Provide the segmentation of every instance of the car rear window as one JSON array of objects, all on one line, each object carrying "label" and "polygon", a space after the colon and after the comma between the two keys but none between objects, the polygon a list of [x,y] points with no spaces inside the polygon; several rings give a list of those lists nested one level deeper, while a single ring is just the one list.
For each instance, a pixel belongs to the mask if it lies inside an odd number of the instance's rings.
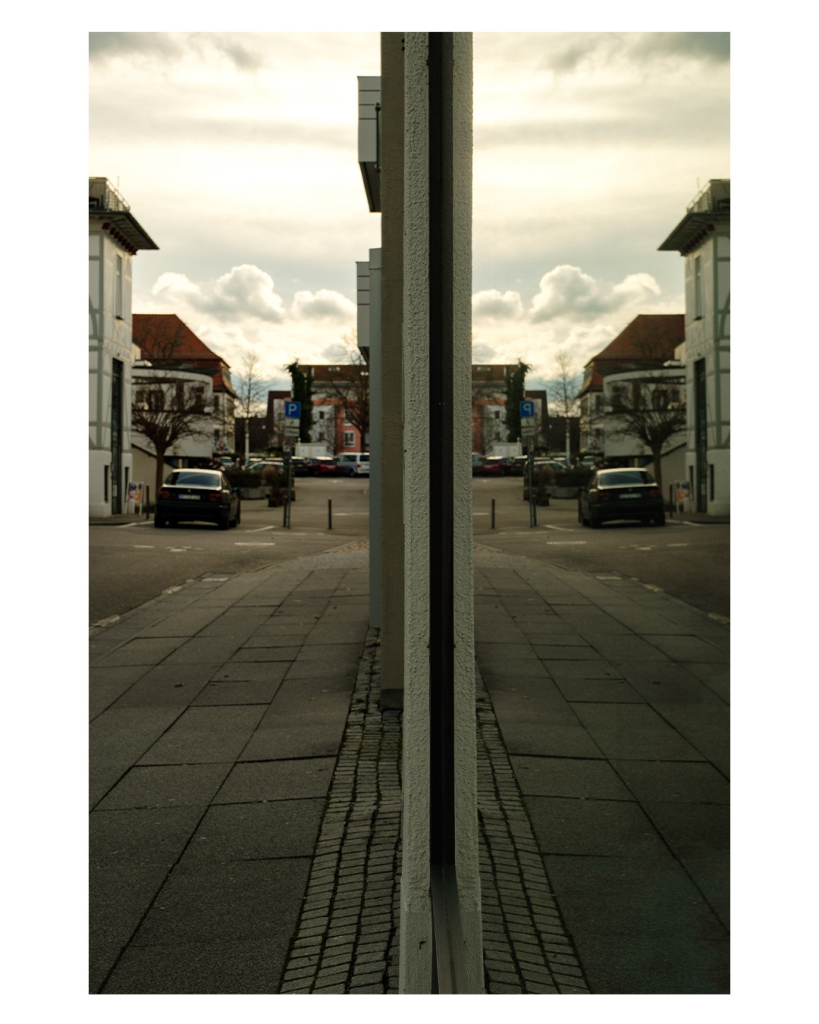
[{"label": "car rear window", "polygon": [[200,486],[213,487],[221,487],[221,478],[218,474],[209,472],[183,471],[173,472],[167,482],[172,485]]},{"label": "car rear window", "polygon": [[624,469],[622,470],[616,470],[606,471],[599,473],[598,480],[599,485],[607,487],[619,485],[641,485],[654,483],[654,478],[648,471],[632,469],[633,470]]}]

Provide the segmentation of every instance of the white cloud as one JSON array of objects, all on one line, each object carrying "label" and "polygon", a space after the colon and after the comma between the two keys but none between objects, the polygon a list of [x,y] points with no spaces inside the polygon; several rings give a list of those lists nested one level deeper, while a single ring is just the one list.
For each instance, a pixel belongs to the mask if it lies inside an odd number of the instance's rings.
[{"label": "white cloud", "polygon": [[629,275],[621,282],[613,287],[611,291],[611,301],[614,307],[628,303],[650,302],[660,296],[661,290],[655,279],[649,273],[637,273]]},{"label": "white cloud", "polygon": [[282,298],[274,291],[274,282],[270,275],[255,266],[246,264],[231,269],[228,273],[221,276],[215,283],[213,290],[213,305],[215,310],[219,309],[247,313],[275,323],[282,323],[286,316]]},{"label": "white cloud", "polygon": [[539,291],[532,300],[531,319],[534,324],[569,316],[583,320],[591,319],[629,305],[638,305],[652,303],[660,296],[661,290],[655,279],[648,273],[636,273],[628,275],[620,282],[609,288],[602,286],[591,276],[575,266],[561,265],[550,271],[541,278]]},{"label": "white cloud", "polygon": [[531,316],[532,322],[537,323],[556,318],[571,313],[577,316],[595,316],[600,310],[600,289],[593,278],[576,266],[560,265],[541,277],[539,293],[532,299]]},{"label": "white cloud", "polygon": [[523,310],[520,293],[513,291],[507,291],[502,293],[496,289],[487,289],[473,295],[472,300],[473,318],[478,321],[504,319],[508,320],[519,319],[523,314]]},{"label": "white cloud", "polygon": [[[205,303],[205,299],[199,286],[194,283],[183,273],[165,272],[159,276],[151,289],[151,293],[160,305],[171,307],[176,305],[191,306],[195,308],[202,308]],[[168,309],[155,311],[172,311]]]},{"label": "white cloud", "polygon": [[682,295],[665,296],[653,276],[645,272],[630,273],[614,285],[600,281],[580,267],[564,264],[554,268],[540,278],[539,288],[526,309],[519,293],[488,289],[474,294],[475,326],[473,341],[473,362],[514,363],[519,358],[531,366],[529,378],[533,386],[553,376],[555,356],[566,353],[577,371],[594,355],[602,349],[640,313],[677,313],[684,309]]},{"label": "white cloud", "polygon": [[295,294],[291,308],[292,315],[297,320],[317,320],[337,322],[345,325],[353,322],[356,312],[356,306],[348,299],[335,290],[321,289],[314,293],[309,291],[299,291]]}]

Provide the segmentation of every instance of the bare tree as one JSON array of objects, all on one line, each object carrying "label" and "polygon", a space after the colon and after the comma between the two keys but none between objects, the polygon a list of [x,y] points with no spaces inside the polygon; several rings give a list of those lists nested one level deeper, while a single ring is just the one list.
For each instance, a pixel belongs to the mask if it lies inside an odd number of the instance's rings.
[{"label": "bare tree", "polygon": [[142,372],[137,367],[133,372],[135,398],[132,408],[132,429],[145,437],[153,447],[156,454],[155,495],[163,483],[165,454],[179,441],[188,438],[196,440],[211,439],[211,429],[205,384],[187,379],[183,372],[167,368],[150,369]]},{"label": "bare tree", "polygon": [[253,349],[243,354],[240,373],[234,377],[234,383],[237,396],[237,402],[244,425],[244,451],[246,460],[249,453],[250,435],[250,419],[263,413],[267,389],[267,382],[262,376],[260,370],[260,359],[257,350]]},{"label": "bare tree", "polygon": [[315,384],[344,412],[344,420],[356,428],[360,434],[362,447],[366,450],[369,430],[370,394],[369,385],[369,370],[367,362],[357,346],[355,331],[350,331],[342,336],[347,362],[340,365],[333,379]]},{"label": "bare tree", "polygon": [[609,436],[635,438],[651,450],[657,483],[662,493],[662,453],[668,442],[686,428],[685,387],[684,376],[659,372],[643,371],[639,375],[625,381],[612,384],[606,411],[614,420],[613,424],[609,421],[606,429]]},{"label": "bare tree", "polygon": [[570,457],[570,417],[577,414],[578,399],[580,388],[580,380],[571,356],[565,352],[560,352],[554,357],[552,377],[547,381],[547,391],[551,407],[556,414],[565,417],[565,456]]},{"label": "bare tree", "polygon": [[191,375],[209,376],[181,357],[184,324],[175,317],[161,320],[159,326],[140,337],[139,344],[146,363],[144,368],[137,365],[133,371],[132,429],[144,436],[153,447],[156,455],[155,495],[163,483],[165,454],[181,439],[210,440],[212,427],[209,418],[212,388],[202,380],[191,379]]}]

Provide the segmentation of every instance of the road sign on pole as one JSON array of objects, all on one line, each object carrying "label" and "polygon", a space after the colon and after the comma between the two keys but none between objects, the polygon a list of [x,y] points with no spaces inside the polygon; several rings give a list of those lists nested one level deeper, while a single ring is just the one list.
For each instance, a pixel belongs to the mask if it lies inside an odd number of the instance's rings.
[{"label": "road sign on pole", "polygon": [[529,419],[533,420],[535,416],[535,404],[533,400],[525,400],[520,402],[520,415],[522,423],[525,420]]},{"label": "road sign on pole", "polygon": [[285,419],[300,419],[301,415],[301,402],[293,401],[285,401]]}]

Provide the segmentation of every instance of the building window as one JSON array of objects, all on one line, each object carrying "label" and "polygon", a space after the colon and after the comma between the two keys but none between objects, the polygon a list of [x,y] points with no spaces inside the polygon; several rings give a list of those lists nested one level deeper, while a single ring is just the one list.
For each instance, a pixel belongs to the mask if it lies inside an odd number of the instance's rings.
[{"label": "building window", "polygon": [[702,304],[702,286],[701,257],[697,255],[694,259],[694,315],[695,319],[701,319],[703,315]]},{"label": "building window", "polygon": [[355,436],[354,432],[348,431],[343,432],[343,448],[352,448],[355,443]]},{"label": "building window", "polygon": [[116,319],[123,319],[123,260],[121,255],[116,255],[116,286],[115,301],[116,305],[115,312]]}]

